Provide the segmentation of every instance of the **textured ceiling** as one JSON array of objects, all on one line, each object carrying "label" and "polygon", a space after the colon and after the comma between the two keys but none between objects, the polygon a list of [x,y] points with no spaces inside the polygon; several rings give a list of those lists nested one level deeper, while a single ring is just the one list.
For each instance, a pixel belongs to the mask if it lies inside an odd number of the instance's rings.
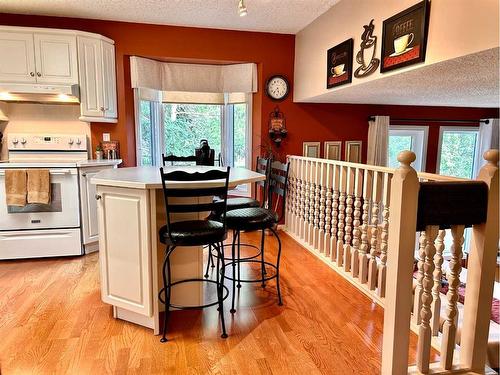
[{"label": "textured ceiling", "polygon": [[238,17],[238,0],[85,0],[0,0],[0,12],[11,13],[62,16],[123,21],[143,23],[177,25],[240,30],[259,31],[295,34],[329,9],[340,0],[244,0],[248,10],[247,17]]},{"label": "textured ceiling", "polygon": [[406,72],[343,88],[310,99],[306,102],[329,103],[391,104],[396,105],[416,105],[470,107],[499,107],[499,47],[489,50],[426,66]]}]

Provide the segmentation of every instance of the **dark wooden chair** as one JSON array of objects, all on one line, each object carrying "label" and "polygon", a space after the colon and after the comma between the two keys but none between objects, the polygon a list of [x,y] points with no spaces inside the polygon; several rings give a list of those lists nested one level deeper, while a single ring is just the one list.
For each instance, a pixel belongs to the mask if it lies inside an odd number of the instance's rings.
[{"label": "dark wooden chair", "polygon": [[177,156],[172,154],[168,155],[162,154],[162,158],[163,166],[166,166],[168,162],[172,166],[176,164],[181,164],[192,163],[196,164],[197,160],[196,156],[192,155],[193,156]]}]

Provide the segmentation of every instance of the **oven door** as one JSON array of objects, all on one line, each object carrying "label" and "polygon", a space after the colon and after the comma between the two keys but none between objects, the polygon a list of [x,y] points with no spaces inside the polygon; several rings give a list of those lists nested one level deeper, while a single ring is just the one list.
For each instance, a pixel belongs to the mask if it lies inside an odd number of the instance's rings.
[{"label": "oven door", "polygon": [[5,178],[5,169],[0,169],[0,231],[13,230],[40,229],[65,228],[74,228],[80,226],[79,207],[78,176],[76,168],[53,168],[49,170],[50,174],[51,192],[51,200],[49,204],[28,204],[24,207],[6,206]]}]

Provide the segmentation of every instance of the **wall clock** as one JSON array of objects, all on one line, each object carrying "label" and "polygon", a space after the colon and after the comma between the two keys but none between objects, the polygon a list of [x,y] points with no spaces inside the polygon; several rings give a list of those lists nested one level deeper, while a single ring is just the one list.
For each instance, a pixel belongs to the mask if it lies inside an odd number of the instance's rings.
[{"label": "wall clock", "polygon": [[284,99],[288,96],[290,87],[289,83],[285,77],[281,75],[273,75],[267,80],[266,85],[266,92],[269,97],[274,100],[279,101]]}]

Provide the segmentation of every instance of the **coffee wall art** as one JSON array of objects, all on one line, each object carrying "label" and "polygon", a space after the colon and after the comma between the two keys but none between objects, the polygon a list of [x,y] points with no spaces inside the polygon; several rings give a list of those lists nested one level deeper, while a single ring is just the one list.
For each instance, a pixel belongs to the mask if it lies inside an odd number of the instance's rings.
[{"label": "coffee wall art", "polygon": [[375,57],[376,51],[377,37],[373,35],[374,29],[374,20],[372,19],[369,24],[363,26],[364,30],[361,37],[360,49],[356,55],[356,62],[361,65],[355,70],[354,75],[357,78],[361,78],[370,75],[378,69],[380,63],[379,59]]},{"label": "coffee wall art", "polygon": [[324,143],[324,157],[325,159],[334,160],[341,160],[341,150],[342,142],[340,141],[327,141],[325,142]]},{"label": "coffee wall art", "polygon": [[425,61],[430,5],[429,0],[425,0],[399,13],[383,22],[382,51],[382,58],[381,73],[385,72]]},{"label": "coffee wall art", "polygon": [[353,50],[353,39],[351,38],[336,46],[331,48],[327,52],[327,89],[353,82],[352,81],[352,72]]},{"label": "coffee wall art", "polygon": [[362,141],[346,141],[345,144],[345,161],[355,163],[361,163],[362,157]]}]

